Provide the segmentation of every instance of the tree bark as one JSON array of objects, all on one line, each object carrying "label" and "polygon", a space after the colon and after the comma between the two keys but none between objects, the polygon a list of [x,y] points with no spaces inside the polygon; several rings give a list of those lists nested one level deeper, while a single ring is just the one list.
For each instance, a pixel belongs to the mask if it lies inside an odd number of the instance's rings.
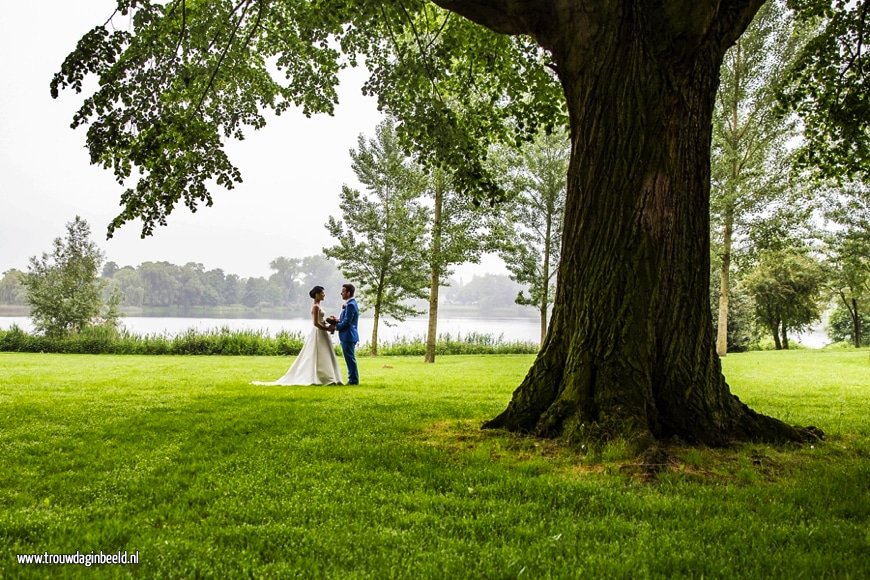
[{"label": "tree bark", "polygon": [[752,411],[730,392],[714,348],[709,295],[709,173],[712,113],[720,66],[726,47],[742,32],[761,2],[671,2],[660,3],[598,2],[602,10],[584,11],[591,3],[549,2],[555,11],[553,28],[532,33],[551,51],[567,98],[572,140],[560,270],[548,334],[539,355],[505,411],[484,426],[580,441],[625,438],[643,443],[673,438],[719,446],[735,440],[802,441],[810,434]]},{"label": "tree bark", "polygon": [[785,351],[789,349],[789,344],[788,340],[787,327],[784,320],[781,324],[782,347]]},{"label": "tree bark", "polygon": [[443,181],[437,173],[435,180],[435,198],[433,214],[433,233],[431,263],[431,274],[429,304],[429,312],[427,342],[424,362],[435,363],[437,336],[438,301],[441,272],[442,219],[444,188]]}]

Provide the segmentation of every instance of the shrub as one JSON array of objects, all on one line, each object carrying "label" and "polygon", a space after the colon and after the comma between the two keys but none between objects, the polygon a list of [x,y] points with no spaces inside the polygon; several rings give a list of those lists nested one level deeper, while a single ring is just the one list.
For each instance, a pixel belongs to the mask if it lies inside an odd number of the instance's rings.
[{"label": "shrub", "polygon": [[[158,334],[138,335],[106,325],[98,325],[64,336],[48,336],[27,333],[17,326],[5,331],[0,330],[0,351],[21,352],[43,352],[89,354],[182,355],[235,355],[296,356],[301,350],[305,340],[301,333],[282,331],[273,337],[262,331],[243,330],[235,331],[225,327],[215,330],[201,331],[191,328],[173,337]],[[537,343],[515,341],[505,342],[502,335],[471,333],[464,335],[440,334],[436,344],[436,355],[535,354],[538,350]],[[380,346],[379,353],[384,356],[423,356],[425,352],[425,339],[421,337],[395,339]],[[368,355],[369,345],[363,344],[358,351],[361,356]],[[341,355],[340,345],[335,344],[336,355]]]}]

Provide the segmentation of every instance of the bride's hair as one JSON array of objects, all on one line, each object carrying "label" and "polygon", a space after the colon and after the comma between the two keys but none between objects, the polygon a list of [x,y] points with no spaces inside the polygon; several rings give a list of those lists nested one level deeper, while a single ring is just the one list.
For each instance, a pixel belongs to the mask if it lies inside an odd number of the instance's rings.
[{"label": "bride's hair", "polygon": [[313,299],[314,299],[316,295],[320,292],[324,290],[324,288],[323,287],[318,285],[319,286],[314,286],[309,293],[309,296]]}]

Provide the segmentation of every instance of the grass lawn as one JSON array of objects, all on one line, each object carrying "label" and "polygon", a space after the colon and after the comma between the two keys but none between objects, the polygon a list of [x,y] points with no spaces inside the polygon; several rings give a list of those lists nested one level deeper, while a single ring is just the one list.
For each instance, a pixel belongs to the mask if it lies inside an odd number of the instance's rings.
[{"label": "grass lawn", "polygon": [[[829,435],[824,443],[799,448],[747,445],[731,450],[678,448],[654,478],[616,444],[586,455],[548,442],[478,430],[479,423],[502,410],[534,358],[530,356],[441,357],[435,365],[424,365],[419,358],[361,358],[362,387],[254,387],[247,382],[280,377],[290,363],[281,357],[195,357],[21,354],[0,353],[0,577],[90,576],[198,577],[471,577],[502,578],[653,577],[868,578],[870,567],[870,352],[799,351],[730,355],[722,361],[733,391],[754,408],[800,425],[817,425]],[[139,552],[139,565],[55,566],[18,564],[16,554],[115,552]]]}]

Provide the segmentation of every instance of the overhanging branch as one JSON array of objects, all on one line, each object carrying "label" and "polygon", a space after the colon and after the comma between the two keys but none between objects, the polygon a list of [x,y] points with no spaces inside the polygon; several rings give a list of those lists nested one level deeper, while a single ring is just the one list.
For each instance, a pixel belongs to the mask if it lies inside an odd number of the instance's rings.
[{"label": "overhanging branch", "polygon": [[543,1],[491,0],[432,0],[435,4],[445,9],[458,14],[476,23],[484,26],[498,33],[513,35],[520,34],[531,34],[533,30],[532,22],[537,19],[529,17],[544,12],[545,6],[552,3]]}]

